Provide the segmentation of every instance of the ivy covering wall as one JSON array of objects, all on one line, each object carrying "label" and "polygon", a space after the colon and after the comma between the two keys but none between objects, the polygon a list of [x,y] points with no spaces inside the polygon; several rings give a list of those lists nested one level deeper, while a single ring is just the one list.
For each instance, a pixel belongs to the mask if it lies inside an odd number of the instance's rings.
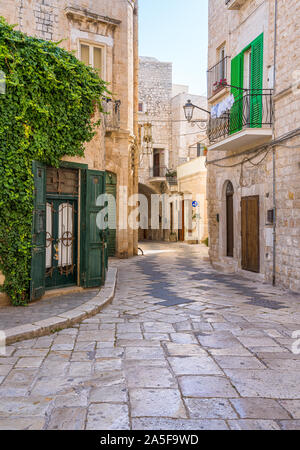
[{"label": "ivy covering wall", "polygon": [[25,305],[29,299],[33,204],[34,187],[32,171],[32,161],[36,160],[58,168],[59,162],[64,155],[77,156],[84,156],[84,143],[92,139],[99,124],[92,120],[97,107],[101,110],[100,100],[106,91],[106,85],[93,70],[82,63],[72,54],[60,48],[57,44],[30,37],[16,30],[0,17],[0,71],[4,72],[6,79],[6,94],[0,94],[0,270],[6,278],[2,289],[8,294],[14,305]]}]

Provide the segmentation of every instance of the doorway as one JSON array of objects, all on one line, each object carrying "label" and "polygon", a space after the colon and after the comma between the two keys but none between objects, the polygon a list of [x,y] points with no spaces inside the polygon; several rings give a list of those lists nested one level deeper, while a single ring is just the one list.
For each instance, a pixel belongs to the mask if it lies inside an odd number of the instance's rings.
[{"label": "doorway", "polygon": [[75,169],[63,168],[59,169],[51,168],[47,168],[46,175],[46,237],[45,260],[46,273],[45,276],[45,287],[49,289],[77,285],[77,280],[78,264],[77,260],[78,236],[78,198],[79,172]]},{"label": "doorway", "polygon": [[78,204],[77,200],[64,199],[48,200],[46,204],[46,274],[45,287],[50,288],[70,286],[77,284],[77,256],[78,234],[77,232]]},{"label": "doorway", "polygon": [[242,261],[242,269],[254,272],[259,273],[260,269],[260,260],[259,237],[259,196],[251,196],[247,197],[243,197],[241,203],[241,215]]},{"label": "doorway", "polygon": [[227,247],[226,254],[229,258],[234,256],[234,218],[233,199],[234,191],[233,186],[231,182],[227,182],[226,193],[226,231]]},{"label": "doorway", "polygon": [[160,154],[159,150],[155,150],[154,152],[153,159],[153,176],[156,177],[160,177]]}]

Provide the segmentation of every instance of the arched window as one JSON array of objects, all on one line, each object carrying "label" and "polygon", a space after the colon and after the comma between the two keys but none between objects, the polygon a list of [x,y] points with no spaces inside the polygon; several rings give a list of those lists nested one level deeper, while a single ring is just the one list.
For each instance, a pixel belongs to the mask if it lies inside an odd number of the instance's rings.
[{"label": "arched window", "polygon": [[226,190],[226,224],[227,246],[227,256],[229,257],[233,257],[234,255],[234,218],[233,201],[234,189],[232,184],[229,180],[227,183]]}]

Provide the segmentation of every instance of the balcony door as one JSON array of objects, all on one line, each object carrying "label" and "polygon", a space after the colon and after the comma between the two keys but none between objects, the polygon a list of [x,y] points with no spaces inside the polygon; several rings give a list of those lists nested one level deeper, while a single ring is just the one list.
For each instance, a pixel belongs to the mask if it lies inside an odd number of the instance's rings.
[{"label": "balcony door", "polygon": [[160,152],[157,150],[154,151],[153,160],[153,176],[156,177],[160,177],[160,163],[161,165],[160,156]]},{"label": "balcony door", "polygon": [[228,182],[226,190],[226,222],[227,252],[227,256],[229,257],[233,257],[234,255],[234,218],[233,199],[234,191],[233,186],[231,182]]}]

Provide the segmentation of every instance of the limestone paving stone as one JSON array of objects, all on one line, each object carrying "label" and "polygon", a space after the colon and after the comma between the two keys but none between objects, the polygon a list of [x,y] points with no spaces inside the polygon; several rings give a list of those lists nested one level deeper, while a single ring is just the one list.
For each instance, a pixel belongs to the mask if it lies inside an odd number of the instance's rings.
[{"label": "limestone paving stone", "polygon": [[91,390],[89,400],[90,403],[123,403],[127,402],[127,390],[125,384],[118,384],[111,386],[106,386],[94,388]]},{"label": "limestone paving stone", "polygon": [[290,419],[289,415],[287,412],[279,403],[272,399],[254,398],[240,398],[238,399],[232,399],[231,402],[241,418],[244,419]]},{"label": "limestone paving stone", "polygon": [[182,419],[156,418],[140,418],[132,418],[132,429],[135,430],[183,430],[181,431],[190,430],[228,430],[229,428],[224,420],[210,420],[188,419]]},{"label": "limestone paving stone", "polygon": [[102,358],[95,363],[95,372],[99,372],[116,371],[120,370],[122,366],[120,358],[108,358],[106,359]]},{"label": "limestone paving stone", "polygon": [[32,417],[16,417],[10,416],[12,417],[6,417],[4,418],[0,417],[0,430],[40,430],[44,429],[45,422],[45,418],[41,417],[34,416]]},{"label": "limestone paving stone", "polygon": [[176,389],[130,389],[129,394],[130,395],[131,411],[132,417],[140,417],[144,416],[151,417],[163,417],[186,418],[186,413],[179,391]]},{"label": "limestone paving stone", "polygon": [[143,347],[127,347],[125,351],[125,358],[128,359],[160,359],[164,358],[164,354],[162,348]]},{"label": "limestone paving stone", "polygon": [[296,400],[279,400],[280,405],[281,405],[290,413],[294,420],[295,419],[300,419],[300,399]]},{"label": "limestone paving stone", "polygon": [[52,411],[49,423],[47,425],[46,429],[51,430],[83,430],[85,426],[86,408],[75,407],[71,408],[69,407],[67,408],[57,408]]},{"label": "limestone paving stone", "polygon": [[230,382],[225,377],[215,376],[180,376],[179,379],[179,384],[181,388],[183,395],[189,397],[204,397],[225,398],[238,397],[238,393],[232,386]]},{"label": "limestone paving stone", "polygon": [[91,404],[88,410],[86,430],[125,430],[129,429],[129,419],[128,406],[124,404],[122,405],[107,403],[100,404]]},{"label": "limestone paving stone", "polygon": [[250,397],[261,397],[283,399],[296,399],[300,398],[299,376],[299,372],[295,371],[278,371],[266,369],[267,370],[251,370],[243,371],[239,369],[231,370],[233,369],[224,369],[231,382],[241,396]]},{"label": "limestone paving stone", "polygon": [[184,400],[188,409],[191,418],[219,419],[229,419],[238,418],[237,414],[232,407],[227,399],[205,399],[191,398],[187,398]]},{"label": "limestone paving stone", "polygon": [[170,371],[166,368],[156,367],[151,367],[150,365],[140,366],[136,371],[136,366],[132,365],[131,367],[127,367],[126,371],[126,375],[128,382],[129,388],[137,388],[141,387],[148,388],[177,388],[177,383]]},{"label": "limestone paving stone", "polygon": [[241,419],[237,420],[228,420],[228,423],[231,430],[280,430],[280,426],[274,421],[270,420],[265,420],[245,419]]},{"label": "limestone paving stone", "polygon": [[175,343],[167,343],[165,344],[168,354],[171,356],[203,356],[207,355],[207,351],[202,348],[198,345],[190,344],[184,344],[180,345]]},{"label": "limestone paving stone", "polygon": [[171,366],[176,376],[185,375],[196,375],[200,374],[211,375],[222,375],[222,372],[216,364],[210,357],[206,356],[183,356],[179,357],[172,357],[168,358]]}]

